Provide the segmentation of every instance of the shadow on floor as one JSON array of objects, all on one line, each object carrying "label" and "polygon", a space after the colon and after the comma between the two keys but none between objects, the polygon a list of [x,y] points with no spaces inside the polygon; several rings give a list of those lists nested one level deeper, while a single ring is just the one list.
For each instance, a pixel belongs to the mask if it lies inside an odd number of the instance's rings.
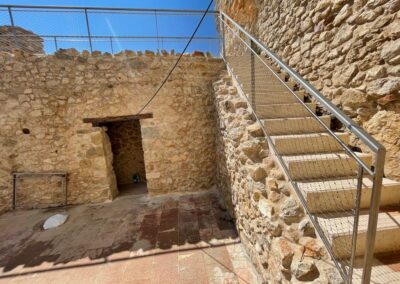
[{"label": "shadow on floor", "polygon": [[10,271],[20,266],[27,267],[37,267],[46,262],[54,264],[64,264],[74,261],[87,258],[91,260],[104,259],[114,254],[121,253],[129,258],[135,255],[144,255],[148,252],[154,254],[161,253],[175,249],[192,249],[202,245],[206,246],[233,243],[237,241],[237,234],[233,223],[226,211],[220,207],[216,193],[198,193],[200,194],[162,196],[150,198],[145,194],[121,196],[113,202],[104,204],[76,206],[64,209],[69,216],[68,221],[59,228],[43,231],[41,227],[46,218],[61,211],[60,209],[19,211],[7,213],[0,217],[0,265],[3,269],[3,273]]},{"label": "shadow on floor", "polygon": [[144,182],[140,182],[135,184],[135,183],[120,185],[118,187],[118,194],[117,198],[123,196],[121,197],[132,195],[139,195],[148,194],[147,184]]}]

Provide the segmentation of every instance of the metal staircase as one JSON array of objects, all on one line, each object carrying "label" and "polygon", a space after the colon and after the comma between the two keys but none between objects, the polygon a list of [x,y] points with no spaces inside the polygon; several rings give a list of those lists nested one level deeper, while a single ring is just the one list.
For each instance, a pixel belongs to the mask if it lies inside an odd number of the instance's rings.
[{"label": "metal staircase", "polygon": [[[283,171],[293,187],[343,278],[346,283],[356,282],[369,283],[379,278],[381,273],[374,265],[374,254],[396,251],[400,251],[400,215],[387,210],[380,210],[380,206],[400,205],[400,183],[383,178],[385,148],[322,95],[302,77],[288,66],[271,51],[223,12],[218,17],[222,36],[222,56],[239,90],[246,98],[252,107],[253,113],[262,125],[268,143]],[[364,153],[357,151],[349,145],[350,135],[366,146],[370,150]]]}]

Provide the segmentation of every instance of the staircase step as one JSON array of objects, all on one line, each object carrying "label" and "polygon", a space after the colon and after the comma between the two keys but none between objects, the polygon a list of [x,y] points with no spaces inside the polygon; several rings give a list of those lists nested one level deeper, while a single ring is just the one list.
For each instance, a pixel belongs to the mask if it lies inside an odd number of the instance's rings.
[{"label": "staircase step", "polygon": [[[344,153],[329,153],[325,154],[315,154],[291,156],[284,156],[282,157],[290,173],[290,177],[294,180],[307,180],[323,178],[329,178],[353,176],[355,175],[358,167],[353,158]],[[372,155],[364,153],[356,153],[358,157],[368,165],[372,165]]]},{"label": "staircase step", "polygon": [[[287,91],[269,91],[257,92],[255,96],[255,103],[258,105],[280,104],[300,103],[299,102],[299,101],[293,94],[286,90]],[[302,101],[304,101],[304,93],[295,93],[296,96]],[[251,92],[249,90],[248,92],[244,92],[250,96]]]},{"label": "staircase step", "polygon": [[[300,103],[294,103],[290,104],[283,104],[261,105],[256,105],[256,112],[259,117],[264,119],[277,118],[286,118],[303,117],[307,117],[311,116],[310,112]],[[315,113],[316,109],[316,103],[307,103],[306,105]]]},{"label": "staircase step", "polygon": [[[319,216],[317,220],[326,234],[331,245],[334,255],[339,258],[349,258],[351,254],[352,234],[353,230],[354,216],[350,213],[347,214],[343,213],[339,214],[326,216]],[[374,253],[385,253],[397,251],[400,251],[400,212],[380,212],[378,218],[378,222]],[[361,256],[365,254],[365,242],[367,234],[369,211],[364,211],[360,214],[357,238],[356,256]]]},{"label": "staircase step", "polygon": [[[358,181],[355,177],[350,179],[322,180],[310,182],[298,182],[297,185],[302,192],[306,200],[311,213],[331,212],[335,211],[350,210],[355,208],[355,201],[357,185]],[[389,179],[384,178],[381,196],[381,206],[400,205],[400,183]],[[362,181],[361,208],[368,208],[370,203],[370,199],[372,184],[371,178],[365,177]]]},{"label": "staircase step", "polygon": [[[311,134],[305,134],[287,135],[273,136],[271,137],[277,150],[280,155],[294,155],[305,154],[320,153],[335,152],[339,152],[343,150],[342,146],[328,133],[313,133]],[[349,133],[335,133],[346,145],[349,141]]]},{"label": "staircase step", "polygon": [[[299,118],[289,118],[271,119],[267,119],[263,120],[266,130],[268,135],[276,136],[277,135],[300,134],[312,133],[319,132],[324,132],[325,129],[323,127],[314,117],[303,117]],[[321,116],[320,118],[326,126],[330,127],[331,117],[329,116]]]},{"label": "staircase step", "polygon": [[[289,86],[289,89],[280,83],[278,81],[277,84],[273,84],[257,85],[257,83],[254,87],[254,89],[257,95],[261,93],[274,93],[278,92],[282,93],[282,92],[290,94],[289,90],[293,90],[294,89]],[[240,80],[240,76],[239,79],[239,81],[243,84],[245,85],[244,90],[246,93],[250,93],[252,90],[250,83],[251,82],[244,82]]]}]

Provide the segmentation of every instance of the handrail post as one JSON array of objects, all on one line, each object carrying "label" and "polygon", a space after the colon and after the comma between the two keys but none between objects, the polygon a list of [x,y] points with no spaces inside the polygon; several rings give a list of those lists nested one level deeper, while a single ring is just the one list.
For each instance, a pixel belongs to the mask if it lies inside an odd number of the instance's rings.
[{"label": "handrail post", "polygon": [[250,48],[251,46],[250,55],[250,66],[251,90],[251,101],[252,107],[256,112],[256,104],[255,99],[256,95],[255,82],[255,60],[253,51],[255,51],[255,45],[253,41],[251,39],[250,42]]},{"label": "handrail post", "polygon": [[86,22],[87,31],[89,40],[90,50],[92,52],[93,52],[92,41],[91,37],[91,33],[90,28],[88,15],[87,10],[87,8],[84,9],[84,10]]},{"label": "handrail post", "polygon": [[367,232],[366,245],[365,243],[366,250],[364,260],[363,272],[362,279],[362,283],[370,283],[372,268],[376,235],[377,229],[378,218],[381,195],[382,184],[384,171],[384,164],[385,160],[386,150],[382,145],[376,154],[375,167],[375,174],[373,178],[373,183],[371,195],[368,224]]},{"label": "handrail post", "polygon": [[352,282],[355,258],[356,254],[357,243],[358,229],[359,221],[360,209],[362,194],[362,187],[363,175],[364,175],[363,171],[363,167],[360,165],[358,166],[357,179],[357,187],[355,204],[354,215],[353,231],[352,238],[352,246],[351,253],[350,266],[348,276],[348,284],[351,284]]},{"label": "handrail post", "polygon": [[19,46],[17,39],[16,33],[16,29],[15,26],[12,12],[11,7],[12,6],[8,6],[8,10],[10,21],[12,28],[13,37],[14,41],[15,48],[18,48]]},{"label": "handrail post", "polygon": [[58,50],[57,38],[55,35],[54,37],[55,51],[56,53]]},{"label": "handrail post", "polygon": [[222,56],[224,59],[226,55],[225,52],[225,34],[224,19],[224,15],[222,14],[220,14],[220,24],[221,28],[222,42],[221,46],[222,52]]},{"label": "handrail post", "polygon": [[114,54],[113,45],[113,40],[111,36],[110,38],[110,44],[111,50],[111,54]]}]

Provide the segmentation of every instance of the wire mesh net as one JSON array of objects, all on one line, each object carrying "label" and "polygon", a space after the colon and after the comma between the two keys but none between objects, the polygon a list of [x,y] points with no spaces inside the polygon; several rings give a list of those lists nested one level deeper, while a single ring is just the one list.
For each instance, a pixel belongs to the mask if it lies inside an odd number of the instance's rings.
[{"label": "wire mesh net", "polygon": [[[63,8],[30,8],[8,7],[0,9],[0,50],[7,51],[17,48],[33,53],[53,53],[59,49],[74,48],[80,51],[85,50],[107,52],[114,54],[124,50],[141,51],[148,50],[157,52],[165,49],[168,53],[172,50],[178,52],[183,49],[190,38],[191,34],[202,16],[202,12],[178,11],[168,11],[158,10],[150,11],[137,9],[133,11],[129,10],[122,10]],[[215,13],[208,13],[205,18],[202,25],[195,36],[187,51],[191,52],[198,50],[210,53],[217,57],[219,53],[219,36],[215,27]]]},{"label": "wire mesh net", "polygon": [[230,70],[242,92],[252,106],[253,110],[262,124],[275,153],[281,160],[287,176],[292,183],[299,197],[315,224],[316,228],[344,278],[360,279],[362,269],[351,275],[354,265],[354,258],[364,255],[368,223],[368,211],[361,209],[369,207],[372,184],[371,168],[373,156],[367,153],[356,152],[349,144],[351,131],[336,121],[334,115],[328,112],[294,80],[280,68],[276,61],[265,54],[245,35],[226,19],[221,18],[221,31],[224,35],[224,57]]}]

